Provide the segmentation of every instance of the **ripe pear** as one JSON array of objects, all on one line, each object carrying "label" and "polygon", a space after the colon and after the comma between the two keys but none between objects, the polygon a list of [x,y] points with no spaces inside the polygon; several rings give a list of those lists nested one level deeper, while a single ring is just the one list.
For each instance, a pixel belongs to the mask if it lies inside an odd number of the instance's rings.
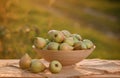
[{"label": "ripe pear", "polygon": [[24,69],[28,69],[30,67],[31,59],[31,58],[27,53],[20,59],[19,64],[20,68]]},{"label": "ripe pear", "polygon": [[73,37],[74,43],[79,42],[79,41],[74,35]]},{"label": "ripe pear", "polygon": [[50,41],[53,41],[53,38],[56,32],[59,32],[56,30],[49,30],[48,33],[48,37]]},{"label": "ripe pear", "polygon": [[63,33],[65,37],[70,37],[71,35],[71,33],[70,32],[66,30],[62,30],[61,32]]},{"label": "ripe pear", "polygon": [[59,49],[62,50],[73,50],[73,47],[66,43],[61,43]]},{"label": "ripe pear", "polygon": [[74,44],[74,40],[73,37],[67,37],[69,38],[65,38],[64,43],[66,43],[70,45],[71,46],[75,45]]},{"label": "ripe pear", "polygon": [[44,38],[40,37],[36,37],[34,40],[34,43],[35,47],[41,49],[45,47],[47,43],[47,42]]},{"label": "ripe pear", "polygon": [[54,40],[55,41],[59,43],[63,42],[65,37],[64,37],[63,33],[59,32],[55,34],[53,38]]},{"label": "ripe pear", "polygon": [[48,46],[47,44],[47,49],[50,50],[58,50],[59,46],[59,43],[55,42],[49,42]]},{"label": "ripe pear", "polygon": [[79,41],[83,39],[82,38],[79,34],[72,34],[72,36],[76,37]]},{"label": "ripe pear", "polygon": [[87,39],[84,39],[83,41],[86,45],[89,50],[91,48],[95,45],[92,43],[93,42]]},{"label": "ripe pear", "polygon": [[77,42],[74,44],[74,49],[76,50],[80,50],[87,49],[87,46],[85,45],[86,44],[81,41]]},{"label": "ripe pear", "polygon": [[63,42],[63,41],[65,37],[62,32],[55,30],[51,30],[48,32],[48,36],[52,42],[53,41],[60,43]]},{"label": "ripe pear", "polygon": [[55,60],[51,61],[53,62],[50,62],[49,66],[49,70],[53,73],[59,73],[62,69],[62,65],[59,61]]},{"label": "ripe pear", "polygon": [[49,39],[45,39],[47,44],[51,41]]},{"label": "ripe pear", "polygon": [[30,70],[34,73],[38,73],[44,71],[46,69],[45,65],[41,62],[39,60],[35,59],[36,60],[32,60],[30,67]]}]

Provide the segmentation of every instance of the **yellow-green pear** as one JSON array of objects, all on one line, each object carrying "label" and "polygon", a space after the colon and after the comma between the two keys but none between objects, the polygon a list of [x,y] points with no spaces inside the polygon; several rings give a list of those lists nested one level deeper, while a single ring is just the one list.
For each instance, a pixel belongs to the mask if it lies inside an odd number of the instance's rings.
[{"label": "yellow-green pear", "polygon": [[32,61],[30,67],[30,71],[34,73],[36,73],[43,72],[46,68],[46,67],[43,63],[36,59],[35,59],[33,60]]},{"label": "yellow-green pear", "polygon": [[87,48],[86,44],[81,41],[77,42],[74,44],[74,50],[80,50],[87,49]]},{"label": "yellow-green pear", "polygon": [[55,60],[51,61],[53,62],[50,62],[49,66],[49,70],[53,73],[59,73],[62,69],[62,65],[59,61]]},{"label": "yellow-green pear", "polygon": [[95,45],[92,43],[93,42],[87,39],[84,39],[83,41],[86,45],[89,50],[91,48]]},{"label": "yellow-green pear", "polygon": [[62,50],[73,50],[73,47],[66,43],[61,43],[59,49]]},{"label": "yellow-green pear", "polygon": [[40,37],[36,37],[34,40],[34,43],[35,47],[41,49],[45,47],[47,43],[47,42],[44,38]]},{"label": "yellow-green pear", "polygon": [[28,69],[30,67],[31,59],[31,58],[27,53],[20,59],[19,64],[20,68],[24,69]]}]

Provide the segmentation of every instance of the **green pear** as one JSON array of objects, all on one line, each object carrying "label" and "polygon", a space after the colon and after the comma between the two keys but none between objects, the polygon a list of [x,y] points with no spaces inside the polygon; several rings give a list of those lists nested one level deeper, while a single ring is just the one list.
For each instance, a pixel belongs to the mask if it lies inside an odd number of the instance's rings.
[{"label": "green pear", "polygon": [[35,47],[41,49],[45,47],[47,43],[45,39],[40,37],[36,37],[34,40],[34,43]]},{"label": "green pear", "polygon": [[70,37],[71,35],[71,33],[70,32],[66,30],[62,30],[61,32],[63,33],[65,37]]},{"label": "green pear", "polygon": [[53,73],[59,73],[62,69],[62,65],[59,61],[55,60],[51,62],[50,62],[49,66],[49,70]]},{"label": "green pear", "polygon": [[30,67],[31,59],[31,58],[27,53],[20,59],[19,64],[20,68],[24,69],[28,69]]},{"label": "green pear", "polygon": [[51,41],[49,39],[45,39],[47,44]]},{"label": "green pear", "polygon": [[62,34],[64,33],[58,32],[59,33],[55,34],[53,38],[54,40],[55,41],[59,43],[63,42],[65,38],[66,37]]},{"label": "green pear", "polygon": [[45,65],[41,62],[39,60],[35,59],[36,60],[32,60],[30,67],[31,72],[36,73],[42,72],[46,69]]},{"label": "green pear", "polygon": [[72,36],[76,37],[79,41],[83,39],[82,38],[79,34],[72,34]]},{"label": "green pear", "polygon": [[62,50],[73,50],[73,47],[66,43],[61,43],[59,49]]},{"label": "green pear", "polygon": [[86,45],[89,50],[91,48],[95,45],[92,43],[93,42],[87,39],[84,39],[83,41]]},{"label": "green pear", "polygon": [[59,43],[55,42],[49,42],[48,46],[47,44],[47,49],[50,50],[58,50],[59,46]]},{"label": "green pear", "polygon": [[48,36],[51,41],[54,41],[59,43],[63,42],[65,37],[62,32],[55,30],[51,30],[48,32]]},{"label": "green pear", "polygon": [[79,42],[79,41],[74,35],[73,37],[74,43]]},{"label": "green pear", "polygon": [[56,30],[49,30],[48,33],[48,37],[50,41],[54,41],[53,40],[54,35],[59,31]]},{"label": "green pear", "polygon": [[86,44],[81,41],[77,42],[74,44],[74,49],[76,50],[80,50],[87,49],[87,48]]},{"label": "green pear", "polygon": [[65,38],[64,43],[66,43],[70,45],[71,46],[75,45],[74,44],[74,40],[73,37],[67,37],[69,38]]}]

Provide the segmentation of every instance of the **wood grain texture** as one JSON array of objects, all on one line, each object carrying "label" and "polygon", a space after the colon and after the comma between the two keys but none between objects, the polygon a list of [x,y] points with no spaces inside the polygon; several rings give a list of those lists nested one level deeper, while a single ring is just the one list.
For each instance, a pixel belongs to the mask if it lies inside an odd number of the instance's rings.
[{"label": "wood grain texture", "polygon": [[[106,78],[104,77],[111,78],[120,78],[120,60],[108,60],[92,59],[86,59],[80,62],[75,65],[69,66],[64,66],[61,72],[57,74],[52,74],[47,68],[44,72],[36,74],[29,72],[31,71],[25,70],[20,69],[18,64],[19,60],[15,59],[17,60],[5,60],[1,59],[0,62],[0,77],[32,77],[47,78],[82,78],[80,77],[85,78],[99,78],[97,77]],[[39,60],[42,62],[48,67],[49,63],[43,59]]]}]

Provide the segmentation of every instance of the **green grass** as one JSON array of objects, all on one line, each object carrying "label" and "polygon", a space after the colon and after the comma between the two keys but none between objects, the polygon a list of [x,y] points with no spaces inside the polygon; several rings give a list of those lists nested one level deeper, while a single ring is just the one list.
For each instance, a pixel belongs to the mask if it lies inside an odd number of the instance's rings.
[{"label": "green grass", "polygon": [[[116,3],[117,4],[116,6],[115,3],[113,4],[106,1],[94,0],[91,1],[87,0],[87,2],[83,1],[74,1],[68,0],[70,1],[66,0],[68,1],[58,1],[54,4],[53,8],[54,7],[64,13],[70,17],[74,18],[72,19],[77,19],[77,21],[86,23],[91,24],[96,28],[99,30],[112,32],[115,34],[119,35],[120,34],[119,31],[120,29],[118,20],[120,20],[119,17],[120,16],[116,14],[120,13],[119,9],[120,7],[118,6],[120,4]],[[100,6],[99,4],[103,5],[104,6]],[[116,10],[116,11],[113,10],[117,9]],[[109,12],[107,11],[110,10]],[[113,14],[110,13],[115,13]]]},{"label": "green grass", "polygon": [[[86,38],[92,40],[96,46],[96,47],[95,51],[87,58],[92,58],[111,59],[120,59],[120,54],[119,56],[120,48],[119,50],[120,46],[119,41],[115,38],[107,36],[102,32],[97,30],[90,27],[88,21],[92,22],[92,21],[96,23],[97,25],[101,23],[103,23],[103,25],[111,25],[111,26],[113,29],[112,25],[117,25],[115,26],[119,25],[114,22],[111,22],[111,21],[104,17],[95,17],[91,15],[87,14],[83,13],[85,12],[79,12],[76,8],[75,10],[71,8],[67,7],[60,6],[56,4],[55,3],[53,7],[54,7],[60,10],[63,14],[59,15],[61,16],[54,15],[57,13],[51,13],[47,8],[45,9],[41,7],[35,3],[37,2],[41,2],[40,5],[42,4],[47,7],[48,3],[43,0],[39,1],[40,0],[35,0],[36,2],[34,2],[31,0],[29,2],[27,1],[21,0],[21,2],[14,6],[12,6],[13,9],[8,8],[9,11],[7,13],[12,15],[8,18],[6,23],[2,23],[4,22],[0,21],[0,26],[4,25],[5,29],[5,31],[0,31],[1,32],[5,32],[0,40],[0,42],[2,45],[0,49],[0,54],[0,58],[20,58],[25,52],[29,53],[32,58],[38,58],[37,55],[31,46],[33,45],[33,38],[37,36],[39,36],[47,38],[47,32],[51,29],[61,30],[65,29],[70,31],[72,33],[76,33],[80,34],[83,38]],[[66,16],[65,18],[64,13],[67,13],[69,12],[70,16],[75,15],[79,18],[80,18],[84,19],[82,21],[78,23],[78,21],[72,20]],[[90,3],[90,6],[92,6],[92,3]],[[68,1],[70,6],[71,3]],[[85,5],[87,6],[89,4],[85,4],[84,7]],[[4,50],[1,51],[1,48],[2,49]],[[97,5],[96,5],[97,7],[99,6]],[[73,6],[72,4],[71,6]]]}]

